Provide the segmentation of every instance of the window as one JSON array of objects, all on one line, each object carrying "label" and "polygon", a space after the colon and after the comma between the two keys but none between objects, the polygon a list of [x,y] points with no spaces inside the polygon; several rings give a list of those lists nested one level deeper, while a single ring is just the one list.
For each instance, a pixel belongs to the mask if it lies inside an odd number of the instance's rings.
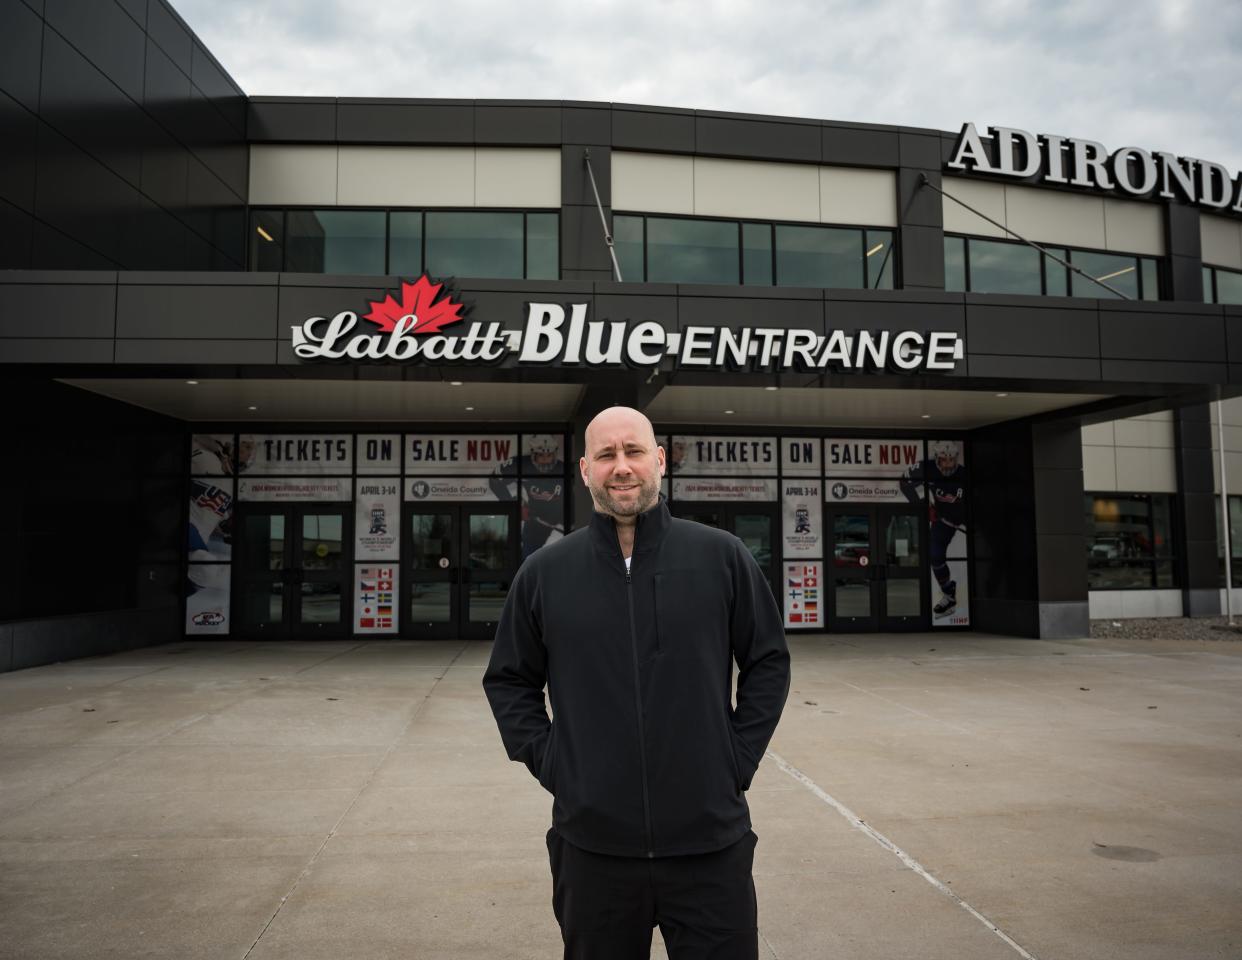
[{"label": "window", "polygon": [[1088,586],[1089,590],[1166,588],[1178,586],[1173,554],[1172,517],[1172,496],[1167,494],[1086,493],[1085,510]]},{"label": "window", "polygon": [[1242,304],[1242,272],[1233,271],[1220,268],[1204,266],[1203,271],[1204,302],[1209,303],[1232,304]]},{"label": "window", "polygon": [[895,270],[893,232],[889,230],[618,214],[613,218],[614,246],[624,281],[642,282],[703,283],[809,287],[893,289]]},{"label": "window", "polygon": [[1017,241],[995,240],[947,235],[944,242],[946,290],[984,293],[1087,297],[1101,299],[1119,299],[1118,295],[1090,279],[1100,280],[1131,299],[1155,300],[1159,298],[1158,262],[1153,258],[1042,245],[1045,250],[1082,271],[1069,270],[1051,257],[1042,255],[1033,246]]},{"label": "window", "polygon": [[459,211],[309,210],[252,210],[250,264],[251,270],[370,275],[417,276],[425,271],[437,277],[559,279],[559,214],[550,212]]},{"label": "window", "polygon": [[[1233,587],[1242,587],[1242,496],[1229,495],[1228,500],[1230,535],[1231,578]],[[1216,530],[1217,554],[1219,566],[1219,585],[1223,586],[1225,582],[1224,545],[1222,531],[1220,497],[1217,493],[1214,509]]]}]

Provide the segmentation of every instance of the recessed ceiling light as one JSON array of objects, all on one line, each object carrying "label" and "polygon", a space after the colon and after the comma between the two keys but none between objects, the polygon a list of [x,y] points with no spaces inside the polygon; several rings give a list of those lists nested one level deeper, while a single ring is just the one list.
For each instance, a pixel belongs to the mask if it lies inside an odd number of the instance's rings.
[{"label": "recessed ceiling light", "polygon": [[184,382],[188,385],[198,385],[199,381],[191,379],[192,380],[187,380]]},{"label": "recessed ceiling light", "polygon": [[465,409],[467,411],[474,411],[476,407],[472,406],[466,406]]},{"label": "recessed ceiling light", "polygon": [[248,410],[253,411],[257,411],[258,407],[254,405],[250,405],[249,407],[248,405]]},{"label": "recessed ceiling light", "polygon": [[930,419],[932,415],[925,413],[920,415],[922,419]]},{"label": "recessed ceiling light", "polygon": [[1009,394],[1005,392],[1000,392],[1002,393],[996,393],[995,396],[999,398],[1004,398],[1009,396]]},{"label": "recessed ceiling light", "polygon": [[770,385],[763,388],[767,391],[776,391],[780,388],[777,386]]},{"label": "recessed ceiling light", "polygon": [[463,382],[458,380],[452,380],[454,381],[450,381],[450,385],[455,386],[459,386],[463,385]]},{"label": "recessed ceiling light", "polygon": [[731,409],[727,409],[723,411],[725,415],[730,415],[734,414],[735,411]]}]

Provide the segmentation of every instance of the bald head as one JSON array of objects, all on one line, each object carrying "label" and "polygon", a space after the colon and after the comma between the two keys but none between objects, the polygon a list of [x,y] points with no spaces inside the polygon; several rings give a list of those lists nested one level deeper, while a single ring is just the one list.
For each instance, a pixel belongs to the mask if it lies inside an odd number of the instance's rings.
[{"label": "bald head", "polygon": [[665,462],[665,451],[656,442],[653,426],[647,417],[633,408],[617,406],[604,409],[588,424],[585,434],[585,455],[579,460],[582,479],[590,492],[597,511],[611,516],[620,523],[633,523],[635,517],[657,503]]}]

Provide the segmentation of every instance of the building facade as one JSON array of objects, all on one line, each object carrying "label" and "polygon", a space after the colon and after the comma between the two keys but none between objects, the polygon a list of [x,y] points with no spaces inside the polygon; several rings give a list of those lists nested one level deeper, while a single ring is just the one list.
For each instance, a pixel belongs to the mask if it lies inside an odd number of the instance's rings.
[{"label": "building facade", "polygon": [[[1162,152],[976,125],[950,131],[601,103],[246,97],[164,0],[3,0],[3,19],[21,54],[0,67],[7,162],[0,183],[0,353],[12,454],[3,473],[7,562],[0,592],[0,669],[186,637],[488,637],[511,577],[525,557],[583,522],[591,507],[575,474],[585,422],[608,403],[646,410],[670,456],[665,492],[674,513],[731,530],[748,545],[784,607],[788,629],[817,631],[980,630],[1049,637],[1084,635],[1090,617],[1215,615],[1224,587],[1215,411],[1223,410],[1226,483],[1242,493],[1242,257],[1239,180],[1217,164]],[[1242,501],[1229,501],[1230,525],[1242,536]]]}]

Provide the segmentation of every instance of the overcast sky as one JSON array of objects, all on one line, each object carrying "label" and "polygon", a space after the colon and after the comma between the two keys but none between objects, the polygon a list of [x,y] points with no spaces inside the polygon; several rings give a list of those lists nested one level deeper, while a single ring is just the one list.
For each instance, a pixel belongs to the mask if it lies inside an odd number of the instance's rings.
[{"label": "overcast sky", "polygon": [[360,0],[172,0],[173,4],[248,95],[281,95],[559,99],[610,101],[957,129],[964,121],[1095,139],[1111,148],[1133,145],[1215,160],[1235,171],[1242,169],[1242,7],[1240,0],[990,0],[978,4],[928,0],[781,0],[712,2],[587,0],[543,2]]}]

